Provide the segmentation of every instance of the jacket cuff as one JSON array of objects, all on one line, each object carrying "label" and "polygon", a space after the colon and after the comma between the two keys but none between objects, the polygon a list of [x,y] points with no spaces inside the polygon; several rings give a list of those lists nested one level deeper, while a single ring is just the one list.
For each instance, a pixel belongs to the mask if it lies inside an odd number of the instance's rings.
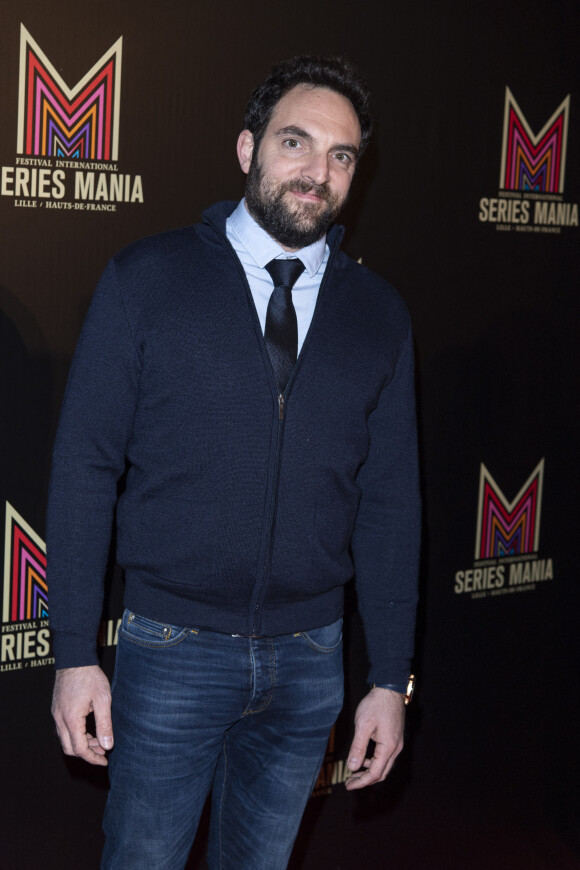
[{"label": "jacket cuff", "polygon": [[[373,684],[380,687],[390,688],[394,686],[403,686],[402,691],[403,695],[406,691],[409,677],[412,671],[411,664],[411,658],[404,658],[390,659],[389,661],[373,664],[370,669],[367,680],[369,684]],[[392,689],[395,691],[401,691],[400,689]]]},{"label": "jacket cuff", "polygon": [[93,665],[98,665],[99,661],[96,648],[96,643],[87,644],[87,639],[85,635],[77,635],[59,631],[52,633],[53,643],[53,655],[55,660],[54,669],[60,669]]}]

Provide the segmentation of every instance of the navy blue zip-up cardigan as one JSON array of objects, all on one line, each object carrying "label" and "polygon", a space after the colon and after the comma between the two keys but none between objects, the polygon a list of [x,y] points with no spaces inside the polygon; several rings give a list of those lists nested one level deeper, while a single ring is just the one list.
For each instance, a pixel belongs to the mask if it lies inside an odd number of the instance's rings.
[{"label": "navy blue zip-up cardigan", "polygon": [[357,592],[371,665],[370,682],[406,682],[413,640],[420,521],[414,407],[412,338],[407,310],[392,286],[338,250],[343,230],[334,226],[327,237],[331,253],[310,328],[283,398],[279,396],[245,273],[225,234],[225,220],[236,204],[223,202],[207,210],[200,225],[158,235],[129,246],[109,263],[95,294],[76,351],[65,396],[54,451],[47,528],[49,605],[57,668],[96,663],[96,638],[119,479],[127,467],[126,487],[117,504],[117,558],[126,575],[125,606],[160,622],[238,634],[282,634],[329,624],[342,614],[344,584],[356,573]]}]

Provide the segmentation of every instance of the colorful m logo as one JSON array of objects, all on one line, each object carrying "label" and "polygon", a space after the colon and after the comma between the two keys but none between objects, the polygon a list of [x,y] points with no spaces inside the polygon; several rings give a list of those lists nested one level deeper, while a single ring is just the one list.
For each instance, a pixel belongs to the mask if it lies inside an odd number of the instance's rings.
[{"label": "colorful m logo", "polygon": [[6,502],[4,582],[2,614],[2,623],[11,623],[46,617],[48,613],[46,572],[46,547],[42,540],[8,502]]},{"label": "colorful m logo", "polygon": [[563,193],[566,158],[570,96],[568,95],[537,135],[534,134],[510,90],[506,88],[501,168],[499,187],[506,190],[531,190],[546,193]]},{"label": "colorful m logo", "polygon": [[539,545],[540,521],[544,463],[543,458],[518,493],[513,501],[508,501],[484,465],[481,465],[475,556],[476,560],[537,552]]},{"label": "colorful m logo", "polygon": [[26,29],[21,24],[20,68],[17,151],[21,154],[72,159],[110,161],[118,159],[120,93],[122,36],[73,88],[69,88]]}]

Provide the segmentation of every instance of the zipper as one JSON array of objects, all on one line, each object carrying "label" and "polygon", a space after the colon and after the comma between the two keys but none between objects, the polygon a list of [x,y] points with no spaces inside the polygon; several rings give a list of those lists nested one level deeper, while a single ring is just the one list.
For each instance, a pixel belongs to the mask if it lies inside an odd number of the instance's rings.
[{"label": "zipper", "polygon": [[[264,551],[261,574],[257,577],[251,598],[255,602],[252,613],[250,634],[257,634],[264,594],[268,583],[270,566],[272,561],[273,535],[277,510],[277,501],[281,447],[285,413],[286,398],[283,392],[277,395],[279,425],[276,440],[272,486],[269,496],[269,510],[265,530]],[[234,260],[242,282],[245,288],[253,309],[254,321],[258,339],[267,357],[268,355],[248,280],[244,268],[226,236],[213,222],[208,221],[209,225],[221,236]],[[319,293],[326,278],[325,274]],[[290,380],[295,376],[293,371]]]},{"label": "zipper", "polygon": [[[265,532],[267,536],[261,577],[257,578],[252,597],[255,602],[253,613],[251,634],[258,633],[262,604],[271,569],[277,511],[279,479],[283,436],[286,408],[286,398],[284,392],[277,395],[279,425],[276,441],[272,488],[269,494],[270,508]],[[331,250],[322,281],[319,288],[318,297],[310,326],[286,389],[290,387],[295,378],[304,353],[308,345],[319,306],[332,269],[333,262],[338,251],[344,232],[343,228]],[[204,214],[205,222],[214,229],[224,242],[235,262],[243,284],[252,303],[254,311],[254,320],[258,327],[259,339],[266,354],[265,343],[255,308],[248,280],[243,267],[225,232]]]},{"label": "zipper", "polygon": [[278,396],[279,413],[278,418],[279,422],[276,443],[274,462],[274,477],[270,503],[271,507],[267,524],[267,545],[265,549],[262,574],[259,584],[259,588],[253,615],[252,633],[258,633],[260,619],[263,600],[271,569],[278,501],[278,491],[284,426],[285,396],[281,392]]}]

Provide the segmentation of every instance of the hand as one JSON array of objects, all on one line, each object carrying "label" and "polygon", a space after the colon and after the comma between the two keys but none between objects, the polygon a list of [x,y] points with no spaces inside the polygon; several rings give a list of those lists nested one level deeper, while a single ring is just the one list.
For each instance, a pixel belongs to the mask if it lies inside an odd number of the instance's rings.
[{"label": "hand", "polygon": [[[405,711],[404,698],[401,694],[383,688],[373,688],[362,700],[358,706],[355,715],[355,733],[348,757],[347,764],[353,774],[345,783],[347,790],[360,789],[385,779],[403,746],[403,738]],[[370,739],[376,741],[373,759],[364,759]]]},{"label": "hand", "polygon": [[[53,695],[52,712],[64,753],[68,755],[78,756],[91,764],[104,766],[108,764],[104,753],[113,747],[113,734],[111,714],[111,697],[109,681],[99,666],[95,665],[57,670]],[[86,731],[86,718],[90,711],[94,713],[96,732],[95,737]]]}]

